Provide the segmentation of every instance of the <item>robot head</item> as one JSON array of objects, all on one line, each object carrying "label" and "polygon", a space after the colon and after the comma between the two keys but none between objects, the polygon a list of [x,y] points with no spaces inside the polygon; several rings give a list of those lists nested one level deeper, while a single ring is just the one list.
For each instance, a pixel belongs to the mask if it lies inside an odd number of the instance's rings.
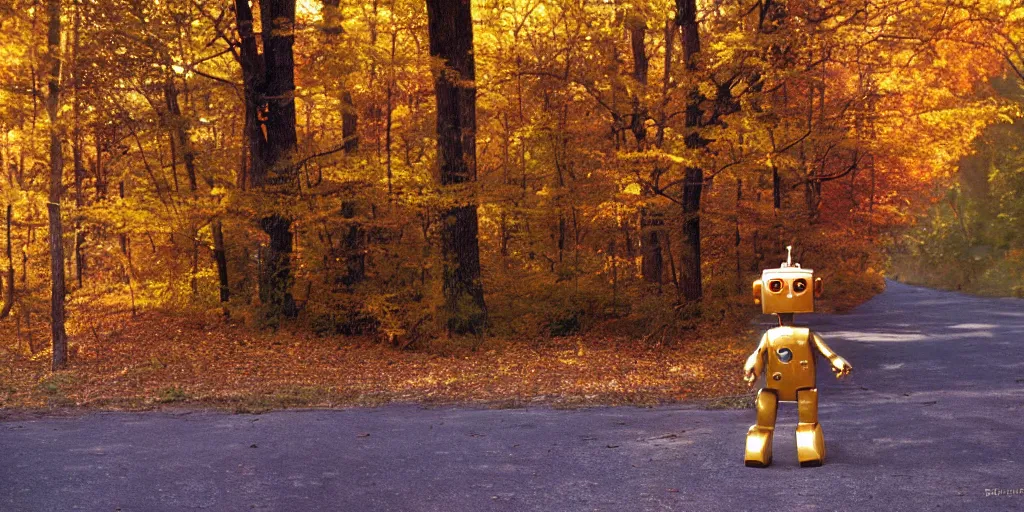
[{"label": "robot head", "polygon": [[753,286],[754,303],[762,305],[762,311],[766,314],[801,313],[809,313],[814,311],[814,298],[820,296],[823,289],[821,278],[813,279],[813,270],[801,268],[799,264],[792,263],[791,254],[791,246],[787,246],[788,255],[787,261],[782,263],[779,268],[767,269],[763,270],[761,279],[754,281]]}]

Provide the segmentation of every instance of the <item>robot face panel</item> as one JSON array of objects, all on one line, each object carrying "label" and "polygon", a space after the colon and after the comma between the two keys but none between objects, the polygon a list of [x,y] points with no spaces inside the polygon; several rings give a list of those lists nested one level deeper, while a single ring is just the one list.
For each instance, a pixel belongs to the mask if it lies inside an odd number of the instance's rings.
[{"label": "robot face panel", "polygon": [[820,280],[813,279],[813,270],[786,266],[779,268],[767,269],[762,272],[762,278],[754,283],[755,303],[761,303],[763,312],[767,314],[788,313],[808,313],[814,311],[814,297],[820,293],[821,287]]}]

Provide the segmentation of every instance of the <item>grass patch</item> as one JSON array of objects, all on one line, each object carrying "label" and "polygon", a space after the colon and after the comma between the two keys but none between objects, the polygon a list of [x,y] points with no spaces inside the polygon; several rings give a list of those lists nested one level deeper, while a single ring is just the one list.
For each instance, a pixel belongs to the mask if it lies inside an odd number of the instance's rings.
[{"label": "grass patch", "polygon": [[158,392],[156,400],[157,403],[165,404],[169,403],[182,402],[186,401],[190,399],[190,395],[183,389],[181,387],[172,385],[167,387],[161,388]]},{"label": "grass patch", "polygon": [[76,379],[74,375],[70,373],[61,371],[47,375],[40,379],[38,385],[38,389],[45,394],[51,396],[61,395],[64,389],[74,384]]}]

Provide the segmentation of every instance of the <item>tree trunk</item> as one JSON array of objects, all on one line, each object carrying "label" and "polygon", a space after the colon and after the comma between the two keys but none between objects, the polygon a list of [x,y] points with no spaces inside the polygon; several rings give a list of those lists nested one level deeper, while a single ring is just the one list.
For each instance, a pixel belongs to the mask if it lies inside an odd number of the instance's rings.
[{"label": "tree trunk", "polygon": [[[176,168],[176,148],[180,148],[187,176],[191,198],[195,202],[198,188],[194,149],[191,143],[188,122],[182,114],[179,99],[179,93],[173,77],[168,77],[164,86],[164,93],[167,112],[165,123],[170,132],[171,146],[172,170]],[[189,255],[191,263],[190,278],[190,287],[193,298],[198,297],[198,273],[199,257],[198,228],[193,220],[187,234],[187,239],[192,241]],[[175,188],[177,191],[177,175],[175,171]]]},{"label": "tree trunk", "polygon": [[11,230],[12,207],[9,203],[6,209],[6,256],[8,264],[6,275],[7,279],[3,307],[0,311],[0,320],[8,317],[13,307],[15,298],[15,273],[12,255]]},{"label": "tree trunk", "polygon": [[[363,246],[365,231],[356,217],[357,203],[351,199],[342,202],[340,213],[345,222],[342,229],[343,257],[345,261],[345,270],[339,281],[346,287],[350,287],[364,280],[365,276],[365,252]],[[346,155],[353,155],[359,150],[358,123],[358,112],[351,91],[344,89],[341,98],[342,132],[343,150]],[[341,17],[338,9],[340,0],[324,0],[324,30],[327,42],[332,43],[341,32]],[[391,193],[390,158],[390,126],[389,126],[388,149],[389,159],[388,163],[389,197]]]},{"label": "tree trunk", "polygon": [[47,110],[50,122],[50,176],[48,209],[50,237],[51,277],[51,325],[52,359],[51,369],[55,371],[65,368],[67,363],[67,342],[65,328],[64,298],[65,294],[65,275],[63,245],[63,229],[61,219],[61,208],[63,165],[61,130],[58,117],[61,63],[61,0],[48,0],[47,9],[49,17],[47,42],[50,67],[48,83]]},{"label": "tree trunk", "polygon": [[[475,64],[473,54],[473,25],[469,0],[427,0],[430,55],[444,61],[444,69],[436,72],[434,78],[437,107],[437,158],[441,186],[469,183],[476,181],[476,107]],[[466,204],[449,208],[442,213],[442,228],[443,288],[448,330],[455,333],[481,333],[486,323],[486,311],[480,270],[477,207],[472,197]]]},{"label": "tree trunk", "polygon": [[[167,79],[164,90],[168,113],[168,127],[171,132],[172,148],[176,145],[181,151],[191,196],[194,202],[198,197],[198,172],[196,166],[195,146],[192,144],[190,127],[187,119],[182,115],[178,91],[173,77]],[[226,259],[221,220],[213,220],[211,227],[214,241],[214,257],[220,285],[220,302],[227,302],[229,297]],[[193,222],[189,235],[192,242],[190,257],[192,265],[190,280],[190,286],[194,297],[198,295],[199,241],[198,231],[200,227]],[[205,175],[204,180],[211,189],[214,185],[213,176]],[[174,163],[172,150],[172,167]],[[186,82],[186,98],[188,97]]]},{"label": "tree trunk", "polygon": [[99,129],[93,133],[95,144],[95,160],[94,167],[95,181],[94,185],[95,189],[95,200],[99,201],[107,196],[108,188],[106,179],[104,175],[105,170],[103,167],[102,157],[103,151],[103,138]]},{"label": "tree trunk", "polygon": [[744,284],[742,278],[742,270],[741,247],[742,240],[740,226],[740,218],[742,201],[743,179],[737,179],[736,188],[736,197],[734,224],[734,247],[735,267],[736,285],[737,293],[742,293],[744,289]]},{"label": "tree trunk", "polygon": [[189,132],[189,126],[181,111],[179,99],[179,92],[173,78],[168,78],[165,84],[164,91],[166,105],[168,110],[167,115],[167,123],[171,133],[172,139],[181,150],[191,194],[195,196],[198,188],[194,149],[191,143]]},{"label": "tree trunk", "polygon": [[631,99],[633,106],[633,111],[631,116],[630,127],[635,139],[638,151],[645,150],[647,111],[640,99],[640,94],[648,82],[649,59],[646,54],[645,39],[647,27],[645,21],[636,13],[627,21],[634,64],[633,77],[637,84]]},{"label": "tree trunk", "polygon": [[349,154],[353,153],[358,149],[359,141],[357,130],[358,118],[358,113],[355,106],[352,95],[349,91],[345,91],[342,96],[342,126],[344,151]]},{"label": "tree trunk", "polygon": [[[119,233],[119,246],[122,253],[124,255],[130,259],[130,240],[126,232]],[[119,198],[123,200],[126,198],[126,190],[124,180],[118,182],[118,190]],[[129,282],[128,274],[126,272],[125,279],[125,283]]]},{"label": "tree trunk", "polygon": [[[265,122],[267,145],[267,166],[265,175],[254,181],[256,185],[266,185],[286,188],[294,178],[293,153],[297,144],[293,50],[295,13],[295,0],[264,0],[261,4],[261,16],[264,46],[265,94],[267,117]],[[266,297],[267,314],[272,317],[284,316],[289,318],[297,315],[297,309],[290,290],[292,282],[291,269],[291,255],[293,246],[292,221],[278,213],[262,218],[260,224],[270,238],[264,272],[261,278],[261,298]]]},{"label": "tree trunk", "polygon": [[[632,94],[632,110],[630,127],[635,139],[637,152],[646,150],[646,131],[647,110],[641,103],[640,94],[648,82],[649,60],[646,53],[645,40],[647,25],[639,14],[635,14],[627,21],[634,67],[632,75],[638,90]],[[664,273],[664,263],[662,241],[662,231],[664,223],[661,212],[652,204],[640,210],[641,238],[641,274],[646,283],[661,284]],[[652,173],[652,181],[660,170],[656,169]],[[650,193],[645,191],[645,195],[651,197]]]},{"label": "tree trunk", "polygon": [[703,181],[703,170],[698,167],[688,167],[686,171],[682,203],[683,213],[683,223],[682,227],[684,248],[682,256],[682,278],[683,295],[686,301],[696,301],[702,299],[701,242],[700,205]]},{"label": "tree trunk", "polygon": [[221,220],[217,219],[212,222],[212,230],[214,245],[214,256],[218,274],[220,294],[219,294],[220,302],[225,303],[229,302],[230,296],[226,251]]},{"label": "tree trunk", "polygon": [[297,314],[296,306],[290,291],[291,285],[290,260],[293,241],[290,229],[291,221],[279,215],[271,215],[260,220],[260,228],[270,236],[270,242],[264,253],[263,263],[259,278],[259,294],[261,302],[265,307],[268,318],[293,317]]},{"label": "tree trunk", "polygon": [[345,33],[342,24],[343,20],[339,8],[340,4],[340,0],[323,0],[323,26],[322,30],[326,35],[331,36]]},{"label": "tree trunk", "polygon": [[[297,143],[293,49],[295,16],[295,0],[262,0],[260,4],[263,50],[261,59],[253,30],[253,15],[247,0],[235,0],[236,19],[240,38],[240,62],[243,74],[247,139],[250,161],[247,177],[254,187],[262,188],[265,194],[288,193],[294,181],[296,170],[292,162]],[[270,238],[259,278],[259,295],[268,318],[295,317],[298,311],[291,293],[292,220],[277,212],[259,219],[259,226]],[[265,121],[260,119],[259,112],[265,108]]]},{"label": "tree trunk", "polygon": [[344,259],[346,263],[345,272],[340,282],[346,287],[350,287],[363,281],[365,277],[365,253],[363,249],[364,231],[358,220],[355,220],[356,210],[356,204],[351,201],[343,201],[341,209],[341,216],[346,222],[343,228]]},{"label": "tree trunk", "polygon": [[781,178],[777,168],[774,164],[770,164],[770,167],[772,175],[772,186],[773,208],[777,211],[781,209],[782,203],[782,191]]},{"label": "tree trunk", "polygon": [[[683,295],[686,301],[696,301],[702,299],[701,241],[700,208],[704,177],[703,170],[698,166],[689,166],[685,171],[682,198],[682,237],[683,247],[681,267]],[[682,33],[684,63],[690,72],[697,72],[696,55],[700,50],[696,0],[676,0],[677,12],[676,23],[680,26]],[[700,95],[695,89],[691,93],[685,116],[685,125],[689,133],[684,137],[687,148],[695,150],[705,147],[707,143],[700,135],[699,130],[703,113],[700,108]]]},{"label": "tree trunk", "polygon": [[244,132],[248,158],[246,164],[238,181],[243,189],[252,184],[257,176],[262,178],[265,172],[265,149],[266,141],[259,118],[259,112],[262,106],[263,64],[257,45],[252,11],[247,0],[235,0],[236,22],[240,40],[239,47],[239,57],[242,70],[244,105]]},{"label": "tree trunk", "polygon": [[[76,211],[80,211],[84,204],[83,184],[86,173],[83,152],[83,143],[80,92],[82,79],[79,67],[79,62],[81,23],[81,3],[75,3],[73,34],[73,59],[72,63],[74,100],[73,107],[74,118],[73,139],[73,154],[75,205]],[[75,240],[73,257],[75,273],[75,278],[78,288],[82,287],[86,260],[83,247],[86,239],[86,234],[81,224],[81,220],[76,219],[74,223]]]},{"label": "tree trunk", "polygon": [[267,112],[265,121],[267,144],[267,172],[264,180],[266,185],[278,185],[287,184],[294,178],[295,170],[291,160],[297,144],[293,46],[296,0],[264,0],[260,2],[264,49],[264,67],[265,73],[264,90]]},{"label": "tree trunk", "polygon": [[[83,279],[86,268],[86,257],[84,249],[86,238],[86,233],[81,225],[81,221],[75,220],[75,227],[74,260],[75,266],[75,279],[79,288],[83,287]],[[84,206],[84,196],[82,186],[85,174],[85,168],[82,159],[82,151],[77,142],[74,158],[75,166],[75,205],[77,210]]]},{"label": "tree trunk", "polygon": [[643,207],[640,213],[640,220],[642,237],[641,242],[641,271],[644,281],[653,284],[660,284],[663,278],[664,270],[664,261],[661,236],[664,224],[664,219],[660,212],[653,211],[648,207]]}]

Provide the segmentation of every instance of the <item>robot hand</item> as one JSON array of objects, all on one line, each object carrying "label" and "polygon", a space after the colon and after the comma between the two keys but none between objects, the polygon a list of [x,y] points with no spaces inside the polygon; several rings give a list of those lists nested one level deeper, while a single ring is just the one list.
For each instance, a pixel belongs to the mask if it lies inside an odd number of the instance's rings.
[{"label": "robot hand", "polygon": [[746,368],[744,372],[744,381],[747,383],[748,387],[752,387],[757,379],[757,375],[754,373],[753,369]]},{"label": "robot hand", "polygon": [[831,361],[832,367],[832,371],[836,374],[836,378],[838,379],[843,377],[849,375],[852,370],[852,366],[846,360],[841,357],[837,355]]}]

